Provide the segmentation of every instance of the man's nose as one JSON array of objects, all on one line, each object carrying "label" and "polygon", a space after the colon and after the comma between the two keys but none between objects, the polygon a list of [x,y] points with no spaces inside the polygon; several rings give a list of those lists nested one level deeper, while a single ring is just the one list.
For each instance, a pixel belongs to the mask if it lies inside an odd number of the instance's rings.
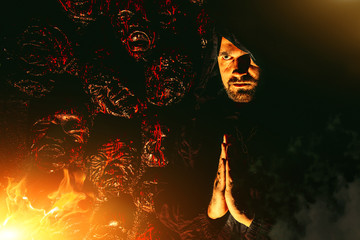
[{"label": "man's nose", "polygon": [[250,66],[251,61],[250,56],[249,54],[246,54],[239,57],[235,60],[235,70],[234,68],[233,73],[237,73],[241,75],[249,73],[248,72],[248,70]]}]

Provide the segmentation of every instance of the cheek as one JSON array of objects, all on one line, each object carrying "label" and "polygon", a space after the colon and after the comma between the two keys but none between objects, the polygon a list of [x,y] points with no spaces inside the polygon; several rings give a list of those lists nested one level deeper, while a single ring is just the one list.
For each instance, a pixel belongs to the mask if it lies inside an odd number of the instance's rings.
[{"label": "cheek", "polygon": [[218,60],[219,70],[221,74],[226,74],[230,71],[231,65],[232,64],[228,61],[225,61],[221,59]]},{"label": "cheek", "polygon": [[249,73],[255,80],[259,80],[260,74],[260,69],[259,67],[251,66],[249,69]]},{"label": "cheek", "polygon": [[223,61],[222,66],[223,71],[227,74],[228,74],[232,73],[233,65],[233,61]]}]

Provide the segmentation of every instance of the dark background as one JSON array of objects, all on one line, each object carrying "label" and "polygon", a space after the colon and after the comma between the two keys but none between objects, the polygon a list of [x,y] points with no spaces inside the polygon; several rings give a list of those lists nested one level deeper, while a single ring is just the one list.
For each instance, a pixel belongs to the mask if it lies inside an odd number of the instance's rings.
[{"label": "dark background", "polygon": [[[274,116],[269,118],[269,130],[284,137],[287,142],[287,152],[281,157],[272,157],[271,162],[264,171],[268,170],[278,197],[285,201],[283,215],[275,226],[273,233],[274,239],[359,239],[360,231],[357,226],[360,221],[360,142],[359,131],[360,109],[360,1],[352,0],[254,1],[227,1],[209,1],[209,9],[215,21],[232,29],[257,58],[257,63],[261,66],[266,89],[267,114]],[[28,101],[5,82],[1,80],[0,101],[0,172],[2,176],[14,174],[14,169],[20,165],[27,148],[27,116],[25,111]],[[68,21],[57,1],[29,1],[17,0],[1,4],[1,36],[10,39],[21,31],[28,21],[33,17],[66,23]],[[281,173],[272,177],[272,172]]]},{"label": "dark background", "polygon": [[360,233],[356,226],[360,223],[359,214],[360,187],[359,176],[360,146],[359,142],[360,64],[360,1],[315,0],[297,1],[276,1],[223,1],[211,4],[217,20],[225,25],[230,25],[247,47],[253,52],[264,72],[263,79],[266,83],[265,93],[268,113],[278,115],[268,127],[274,132],[289,137],[286,156],[276,156],[271,160],[274,164],[270,166],[264,165],[260,167],[270,172],[274,169],[281,177],[272,177],[274,195],[287,202],[282,210],[290,215],[279,220],[272,233],[275,239],[359,239]]}]

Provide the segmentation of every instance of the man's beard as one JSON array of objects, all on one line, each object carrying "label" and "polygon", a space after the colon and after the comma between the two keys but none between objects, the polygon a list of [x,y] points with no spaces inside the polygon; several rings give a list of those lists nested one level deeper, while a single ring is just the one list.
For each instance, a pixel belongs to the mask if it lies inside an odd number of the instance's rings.
[{"label": "man's beard", "polygon": [[239,79],[235,77],[233,77],[228,81],[228,85],[225,89],[230,99],[236,102],[243,103],[251,102],[254,97],[256,90],[256,85],[251,89],[244,89],[232,90],[230,89],[231,85],[229,84],[234,83],[240,83],[244,82],[248,83],[250,82],[256,84],[257,84],[257,81],[249,75],[245,75]]}]

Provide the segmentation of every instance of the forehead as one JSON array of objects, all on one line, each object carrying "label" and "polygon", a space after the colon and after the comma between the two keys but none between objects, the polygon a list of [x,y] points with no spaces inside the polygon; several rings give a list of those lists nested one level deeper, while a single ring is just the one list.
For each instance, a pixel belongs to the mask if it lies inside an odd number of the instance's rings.
[{"label": "forehead", "polygon": [[236,54],[240,56],[247,54],[249,54],[248,53],[242,50],[237,47],[231,42],[227,39],[223,37],[222,36],[221,42],[219,54],[220,55],[225,53],[230,54]]}]

